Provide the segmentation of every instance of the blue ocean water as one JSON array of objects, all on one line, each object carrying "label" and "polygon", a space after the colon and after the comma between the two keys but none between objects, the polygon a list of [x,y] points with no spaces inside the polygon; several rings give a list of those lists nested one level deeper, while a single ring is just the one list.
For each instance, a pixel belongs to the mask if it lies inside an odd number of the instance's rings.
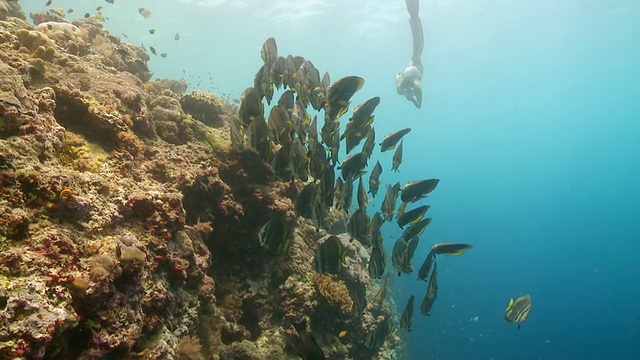
[{"label": "blue ocean water", "polygon": [[[279,53],[299,55],[311,60],[321,72],[329,71],[333,80],[354,74],[366,78],[365,87],[352,98],[354,106],[373,96],[381,97],[374,124],[378,137],[408,126],[413,129],[404,142],[404,161],[398,174],[390,173],[392,152],[375,154],[370,165],[379,159],[384,167],[382,193],[371,205],[377,209],[387,183],[439,177],[440,185],[426,201],[433,221],[423,235],[413,263],[418,268],[433,243],[457,241],[475,245],[463,256],[439,258],[439,294],[430,317],[414,316],[413,331],[407,334],[409,359],[640,359],[640,260],[640,220],[640,1],[590,1],[578,0],[538,1],[474,0],[422,1],[420,10],[425,34],[423,108],[419,110],[395,92],[395,73],[405,67],[411,54],[411,35],[403,0],[249,0],[117,1],[112,5],[102,1],[53,0],[53,6],[73,9],[78,18],[100,5],[108,20],[104,25],[115,35],[127,34],[127,42],[146,45],[168,54],[167,58],[153,57],[149,64],[156,77],[186,78],[193,87],[236,98],[253,82],[253,76],[261,64],[260,47],[267,37],[276,37]],[[520,330],[502,318],[509,298],[529,293],[533,300],[531,314]],[[394,279],[394,298],[401,308],[412,293],[420,303],[427,286],[412,275]],[[383,226],[388,253],[401,231],[395,223]],[[44,11],[44,1],[20,1],[27,13]],[[139,7],[147,7],[154,13],[146,21],[138,13]]]}]

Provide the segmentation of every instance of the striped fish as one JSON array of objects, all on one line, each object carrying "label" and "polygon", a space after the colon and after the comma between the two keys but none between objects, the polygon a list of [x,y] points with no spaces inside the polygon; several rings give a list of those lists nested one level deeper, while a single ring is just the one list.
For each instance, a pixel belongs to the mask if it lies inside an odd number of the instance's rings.
[{"label": "striped fish", "polygon": [[406,305],[401,318],[400,323],[400,329],[404,331],[409,332],[411,331],[412,318],[413,314],[414,300],[414,295],[412,294],[409,299]]},{"label": "striped fish", "polygon": [[430,276],[428,288],[424,298],[421,304],[420,311],[422,315],[430,316],[429,313],[437,297],[438,288],[437,279],[437,263],[434,263],[433,267],[433,271]]},{"label": "striped fish", "polygon": [[507,307],[505,310],[505,320],[517,324],[517,328],[520,329],[521,323],[525,321],[528,318],[531,307],[532,300],[530,295],[526,295],[522,296],[515,299],[511,298]]}]

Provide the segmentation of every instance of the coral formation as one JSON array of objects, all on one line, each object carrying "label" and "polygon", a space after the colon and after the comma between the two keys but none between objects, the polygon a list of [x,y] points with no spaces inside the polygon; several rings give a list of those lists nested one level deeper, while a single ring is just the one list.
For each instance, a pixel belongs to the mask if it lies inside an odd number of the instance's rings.
[{"label": "coral formation", "polygon": [[336,308],[344,314],[350,314],[353,310],[353,301],[350,296],[349,290],[343,280],[339,280],[335,281],[331,276],[319,273],[315,273],[313,276],[314,283],[319,293],[330,306]]},{"label": "coral formation", "polygon": [[180,99],[180,103],[184,112],[190,115],[194,118],[212,127],[220,127],[224,125],[224,121],[221,117],[224,113],[222,100],[213,94],[202,91],[196,91],[194,90]]},{"label": "coral formation", "polygon": [[[392,334],[378,353],[362,346],[362,339],[380,322],[391,317],[388,302],[372,309],[364,307],[376,291],[366,269],[368,254],[358,242],[340,234],[350,265],[332,277],[316,273],[310,266],[320,240],[328,234],[307,219],[295,216],[294,203],[303,185],[296,180],[282,181],[256,152],[231,148],[229,120],[237,117],[238,107],[204,91],[183,95],[185,83],[163,79],[150,83],[145,49],[130,45],[109,34],[95,18],[65,21],[63,11],[51,9],[40,17],[35,28],[16,18],[21,12],[15,1],[0,1],[0,19],[5,30],[0,36],[0,310],[0,358],[298,359],[290,344],[297,335],[293,325],[308,322],[328,358],[391,358],[400,341]],[[272,218],[282,219],[292,233],[286,254],[273,255],[260,245],[257,235],[262,225]],[[342,214],[332,214],[339,224],[345,223]],[[345,339],[337,336],[342,330],[349,334]]]}]

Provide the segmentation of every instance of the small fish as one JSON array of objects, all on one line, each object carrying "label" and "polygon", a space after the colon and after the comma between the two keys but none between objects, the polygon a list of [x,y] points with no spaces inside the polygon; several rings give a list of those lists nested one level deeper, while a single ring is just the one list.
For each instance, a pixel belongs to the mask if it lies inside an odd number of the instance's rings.
[{"label": "small fish", "polygon": [[[411,210],[406,211],[401,214],[399,212],[397,219],[397,223],[401,229],[408,224],[414,224],[420,221],[429,209],[431,207],[428,205],[424,205]],[[405,204],[407,203],[402,203]]]},{"label": "small fish", "polygon": [[327,91],[328,118],[332,120],[343,115],[348,110],[348,106],[351,98],[364,84],[364,79],[357,76],[348,76],[340,79],[328,86]]},{"label": "small fish", "polygon": [[[350,210],[352,201],[353,189],[353,181],[347,181],[342,183],[341,189],[338,199],[338,203],[336,206],[337,208],[342,210],[348,214]],[[340,182],[343,179],[339,178]],[[336,189],[338,188],[336,185]]]},{"label": "small fish", "polygon": [[405,261],[407,257],[406,255],[409,247],[409,243],[403,238],[401,237],[396,240],[392,252],[392,265],[397,271],[398,276],[400,276],[406,266],[406,262]]},{"label": "small fish", "polygon": [[301,359],[310,360],[322,360],[326,359],[324,352],[315,339],[311,331],[308,331],[306,321],[294,324],[294,327],[299,336],[293,340],[292,346]]},{"label": "small fish", "polygon": [[312,218],[313,214],[313,204],[316,200],[316,192],[318,187],[318,183],[311,182],[305,186],[298,196],[294,204],[294,208],[297,215],[310,219]]},{"label": "small fish", "polygon": [[389,184],[386,191],[384,199],[381,206],[381,210],[383,217],[386,221],[393,221],[393,216],[395,212],[395,207],[400,189],[400,185],[401,184],[397,183],[392,186]]},{"label": "small fish", "polygon": [[361,142],[361,140],[368,136],[374,117],[372,113],[377,105],[379,104],[380,99],[379,97],[375,97],[368,100],[353,110],[353,115],[347,123],[345,131],[341,137],[341,140],[346,138],[346,152],[348,153]]},{"label": "small fish", "polygon": [[364,283],[360,281],[355,281],[349,285],[348,289],[349,291],[349,295],[353,301],[353,312],[357,314],[361,314],[365,309],[367,304],[366,293],[366,287]]},{"label": "small fish", "polygon": [[528,295],[521,296],[515,299],[511,298],[505,310],[505,319],[509,322],[517,324],[517,328],[520,329],[521,323],[525,321],[528,317],[531,309],[531,305],[532,301],[531,296],[527,294]]},{"label": "small fish", "polygon": [[180,37],[179,33],[176,33],[174,37],[174,40],[177,41],[181,38]]},{"label": "small fish", "polygon": [[405,212],[408,205],[406,205],[408,204],[403,202],[399,205],[401,206],[398,206],[396,218],[400,218]]},{"label": "small fish", "polygon": [[401,130],[394,132],[384,137],[383,141],[380,144],[381,148],[381,152],[384,152],[395,148],[395,147],[402,138],[411,131],[411,128],[406,128]]},{"label": "small fish", "polygon": [[407,249],[405,254],[404,265],[402,272],[408,274],[412,273],[413,269],[413,259],[414,255],[419,243],[419,237],[416,236],[410,240],[409,241]]},{"label": "small fish", "polygon": [[342,270],[346,254],[345,250],[339,238],[335,235],[331,235],[322,243],[316,252],[313,262],[313,268],[318,272],[328,274],[337,274]]},{"label": "small fish", "polygon": [[402,188],[402,192],[401,199],[403,202],[412,203],[417,201],[425,197],[435,189],[439,182],[439,179],[427,179],[425,180],[414,181],[407,184]]},{"label": "small fish", "polygon": [[368,266],[368,270],[370,277],[376,279],[381,277],[384,273],[386,266],[386,253],[381,244],[377,244],[372,247],[369,263]]},{"label": "small fish", "polygon": [[45,6],[50,6],[52,4],[52,0],[48,0],[45,4]]},{"label": "small fish", "polygon": [[74,12],[74,9],[71,8],[67,10],[68,15],[69,14]]},{"label": "small fish", "polygon": [[148,32],[153,35],[154,34],[156,30],[154,29],[149,29]]},{"label": "small fish", "polygon": [[373,112],[380,102],[380,97],[376,96],[367,100],[354,109],[352,117],[349,120],[349,122],[353,122],[355,126],[359,128],[363,126],[370,125],[374,121],[374,117]]},{"label": "small fish", "polygon": [[433,246],[431,251],[439,255],[445,254],[448,256],[457,256],[462,254],[473,247],[472,245],[461,243],[440,243]]},{"label": "small fish", "polygon": [[412,318],[413,314],[414,302],[414,295],[412,294],[408,300],[408,301],[404,309],[402,316],[400,320],[400,326],[399,324],[400,329],[404,331],[409,332],[411,331]]},{"label": "small fish", "polygon": [[368,199],[367,195],[362,178],[361,176],[359,179],[359,183],[357,191],[357,199],[358,205],[360,209],[366,210],[368,203]]},{"label": "small fish", "polygon": [[270,68],[270,79],[278,91],[282,87],[285,67],[285,62],[286,62],[285,58],[281,56],[277,56]]},{"label": "small fish", "polygon": [[274,38],[270,37],[263,44],[261,50],[261,58],[265,64],[271,65],[276,60],[277,56],[277,46],[276,42]]},{"label": "small fish", "polygon": [[167,53],[161,53],[160,55],[162,58],[166,58],[167,57]]},{"label": "small fish", "polygon": [[126,38],[128,38],[128,35],[123,33],[122,32],[122,36]]},{"label": "small fish", "polygon": [[84,18],[89,18],[91,16],[90,13],[85,13],[84,16]]},{"label": "small fish", "polygon": [[276,176],[277,176],[284,181],[288,181],[292,180],[293,176],[293,172],[291,166],[290,167],[291,161],[290,157],[291,153],[290,144],[281,146],[277,151],[272,163],[272,169]]},{"label": "small fish", "polygon": [[387,289],[387,285],[389,277],[390,276],[385,276],[379,289],[376,293],[372,301],[371,306],[376,307],[381,307],[386,297]]},{"label": "small fish", "polygon": [[252,124],[253,120],[260,117],[264,117],[264,107],[258,90],[252,87],[245,89],[241,96],[241,102],[238,116],[244,126],[248,126]]},{"label": "small fish", "polygon": [[366,153],[362,152],[355,154],[348,157],[344,160],[339,168],[342,173],[342,177],[345,182],[350,182],[354,180],[363,174],[363,170],[367,165],[367,161],[368,157]]},{"label": "small fish", "polygon": [[139,12],[141,16],[143,16],[144,19],[148,19],[152,14],[152,13],[148,8],[142,7],[143,8],[139,8]]},{"label": "small fish", "polygon": [[114,0],[105,0],[106,2],[110,4],[114,4]]},{"label": "small fish", "polygon": [[152,46],[149,47],[149,48],[152,54],[155,56],[157,55],[156,49]]},{"label": "small fish", "polygon": [[273,142],[284,146],[290,145],[293,141],[294,135],[294,128],[289,114],[283,106],[275,105],[277,106],[272,107],[268,118],[268,125],[271,132],[270,137]]},{"label": "small fish", "polygon": [[371,193],[374,199],[379,189],[380,181],[380,179],[379,178],[383,170],[381,164],[377,161],[370,175],[369,182],[369,193]]},{"label": "small fish", "polygon": [[403,162],[402,157],[403,159],[403,140],[401,140],[400,143],[396,149],[392,161],[392,171],[397,172],[399,171],[399,167]]},{"label": "small fish", "polygon": [[366,139],[362,149],[362,152],[368,153],[368,157],[371,157],[373,150],[375,146],[375,129],[372,127],[370,127],[367,133]]},{"label": "small fish", "polygon": [[269,132],[269,129],[266,121],[262,115],[253,119],[247,130],[247,137],[249,140],[250,147],[264,160],[268,159],[272,154],[273,151],[271,143],[268,136]]},{"label": "small fish", "polygon": [[344,330],[342,331],[338,334],[339,339],[340,338],[342,338],[347,337],[345,336],[349,333],[345,330]]},{"label": "small fish", "polygon": [[274,87],[269,78],[270,73],[268,64],[263,64],[254,77],[254,88],[258,89],[261,98],[265,98],[268,104],[270,104],[274,94]]},{"label": "small fish", "polygon": [[402,237],[406,239],[408,241],[422,234],[426,228],[431,222],[433,218],[425,218],[416,223],[412,225],[403,232]]},{"label": "small fish", "polygon": [[351,237],[360,241],[363,245],[367,246],[369,241],[369,227],[370,219],[366,212],[366,208],[360,208],[354,212],[350,218],[347,227],[348,232]]},{"label": "small fish", "polygon": [[422,280],[426,281],[427,277],[430,275],[432,266],[436,258],[435,252],[431,251],[430,251],[424,261],[418,272],[418,280]]},{"label": "small fish", "polygon": [[273,218],[263,225],[258,234],[258,238],[261,246],[265,247],[268,251],[274,255],[282,255],[288,250],[290,239],[290,230],[287,223],[283,218]]},{"label": "small fish", "polygon": [[384,222],[384,220],[381,215],[380,212],[376,212],[373,216],[369,228],[369,235],[371,244],[375,247],[382,244],[383,239],[380,230],[381,227]]},{"label": "small fish", "polygon": [[363,344],[368,348],[373,350],[377,349],[382,346],[390,332],[394,329],[391,322],[387,317],[382,322],[377,325],[375,329],[370,332],[365,336]]},{"label": "small fish", "polygon": [[438,275],[437,267],[437,263],[434,263],[433,267],[433,271],[430,276],[427,291],[423,300],[421,304],[420,311],[422,315],[429,316],[429,313],[437,297],[438,288],[437,279],[437,273]]},{"label": "small fish", "polygon": [[324,205],[328,208],[333,206],[336,189],[335,169],[327,165],[324,169],[320,178],[320,199],[323,205]]},{"label": "small fish", "polygon": [[103,7],[102,6],[98,6],[96,9],[96,11],[100,11]]},{"label": "small fish", "polygon": [[293,141],[291,148],[291,154],[290,156],[292,169],[297,178],[304,182],[308,181],[308,175],[307,171],[308,167],[308,158],[306,153],[306,149],[302,143],[301,143],[300,139],[296,137]]}]

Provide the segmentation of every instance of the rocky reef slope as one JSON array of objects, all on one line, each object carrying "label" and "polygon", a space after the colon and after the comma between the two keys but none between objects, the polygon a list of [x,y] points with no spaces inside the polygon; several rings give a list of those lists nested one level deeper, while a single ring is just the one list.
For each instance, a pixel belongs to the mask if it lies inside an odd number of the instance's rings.
[{"label": "rocky reef slope", "polygon": [[[368,256],[357,241],[342,240],[348,254],[348,268],[337,276],[320,275],[312,269],[312,260],[325,231],[316,229],[308,220],[295,216],[294,201],[302,185],[294,181],[282,182],[255,152],[234,150],[230,145],[228,121],[238,115],[236,106],[205,92],[185,94],[185,82],[169,80],[149,81],[148,56],[142,47],[130,45],[109,34],[94,17],[69,22],[56,18],[45,19],[35,27],[26,23],[16,1],[0,2],[0,358],[51,359],[139,358],[152,359],[296,359],[298,335],[292,324],[308,323],[327,358],[392,358],[401,341],[393,332],[381,347],[370,350],[362,341],[380,321],[393,317],[386,306],[363,306],[377,291],[365,268]],[[285,218],[295,228],[288,252],[276,257],[263,249],[256,237],[261,226],[273,217]]]}]

